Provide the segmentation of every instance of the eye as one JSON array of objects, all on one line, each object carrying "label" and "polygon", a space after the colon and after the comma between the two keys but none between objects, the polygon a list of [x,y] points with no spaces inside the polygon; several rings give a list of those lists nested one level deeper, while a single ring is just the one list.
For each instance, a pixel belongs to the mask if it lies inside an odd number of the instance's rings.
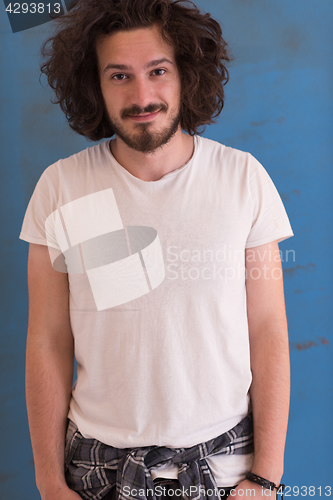
[{"label": "eye", "polygon": [[158,68],[154,70],[153,71],[152,73],[156,76],[162,76],[166,71],[167,70],[160,68]]},{"label": "eye", "polygon": [[113,79],[117,81],[123,80],[127,77],[126,76],[125,74],[115,74],[117,75],[113,75],[112,78]]}]

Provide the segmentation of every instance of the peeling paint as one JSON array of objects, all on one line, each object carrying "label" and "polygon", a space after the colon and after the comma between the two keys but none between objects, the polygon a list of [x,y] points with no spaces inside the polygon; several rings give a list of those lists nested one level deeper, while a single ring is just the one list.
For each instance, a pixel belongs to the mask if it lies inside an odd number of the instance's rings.
[{"label": "peeling paint", "polygon": [[310,263],[305,266],[297,265],[293,267],[284,269],[284,274],[290,277],[293,277],[296,273],[298,271],[302,270],[306,272],[308,272],[313,270],[317,267],[316,266],[314,263]]},{"label": "peeling paint", "polygon": [[293,52],[295,52],[299,50],[302,44],[305,40],[305,37],[303,33],[299,31],[295,25],[290,25],[285,28],[282,32],[282,46],[288,49]]},{"label": "peeling paint", "polygon": [[299,350],[305,350],[310,348],[314,346],[318,346],[318,344],[316,342],[312,341],[307,341],[309,342],[302,343],[298,343],[296,344],[296,348]]},{"label": "peeling paint", "polygon": [[12,474],[4,473],[0,473],[0,483],[4,483],[10,479],[11,478],[16,476],[17,474],[10,473]]},{"label": "peeling paint", "polygon": [[308,287],[304,289],[294,289],[294,293],[297,294],[302,294],[306,292],[311,292],[322,291],[325,289],[322,287],[317,288],[315,287]]},{"label": "peeling paint", "polygon": [[317,337],[319,338],[319,342],[313,341],[314,340],[310,340],[303,342],[293,343],[292,342],[291,347],[297,349],[298,351],[302,351],[307,350],[313,347],[318,347],[321,345],[328,345],[331,343],[324,337]]},{"label": "peeling paint", "polygon": [[252,121],[250,123],[251,126],[260,126],[264,125],[269,122],[270,122],[270,119],[266,119],[266,120],[260,122]]},{"label": "peeling paint", "polygon": [[[290,195],[286,193],[280,193],[280,195],[283,201],[285,202],[289,202],[290,200]],[[295,196],[300,197],[301,193],[301,191],[297,189],[294,189],[291,194]]]},{"label": "peeling paint", "polygon": [[261,121],[251,121],[250,124],[252,126],[262,126],[266,124],[271,122],[272,123],[276,123],[274,122],[280,123],[280,124],[285,122],[286,118],[282,116],[274,120],[268,119]]},{"label": "peeling paint", "polygon": [[283,115],[282,117],[278,118],[276,121],[281,124],[282,123],[284,123],[286,119]]}]

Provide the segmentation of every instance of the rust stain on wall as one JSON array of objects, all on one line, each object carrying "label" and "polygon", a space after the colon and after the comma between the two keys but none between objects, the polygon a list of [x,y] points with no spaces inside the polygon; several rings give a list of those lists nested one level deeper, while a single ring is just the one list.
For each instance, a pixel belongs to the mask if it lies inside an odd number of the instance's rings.
[{"label": "rust stain on wall", "polygon": [[293,267],[284,269],[284,273],[289,276],[294,276],[296,272],[302,270],[307,272],[315,269],[316,265],[314,263],[310,263],[305,266],[297,265]]},{"label": "rust stain on wall", "polygon": [[308,342],[302,343],[297,343],[296,346],[297,350],[305,350],[310,348],[314,346],[318,346],[317,342],[309,341]]},{"label": "rust stain on wall", "polygon": [[310,340],[305,342],[299,343],[295,343],[291,345],[297,349],[297,350],[302,351],[309,349],[313,347],[317,347],[321,345],[329,345],[330,343],[327,339],[323,337],[319,337],[319,342],[317,342]]}]

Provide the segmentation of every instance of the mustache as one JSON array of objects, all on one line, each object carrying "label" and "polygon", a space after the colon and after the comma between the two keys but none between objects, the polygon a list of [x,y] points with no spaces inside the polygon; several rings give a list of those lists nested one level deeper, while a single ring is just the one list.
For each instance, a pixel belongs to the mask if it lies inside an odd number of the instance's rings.
[{"label": "mustache", "polygon": [[129,108],[125,108],[121,113],[121,118],[125,118],[129,116],[135,116],[143,114],[150,114],[160,110],[162,111],[166,111],[168,107],[164,104],[156,104],[152,103],[150,104],[144,108],[135,105]]}]

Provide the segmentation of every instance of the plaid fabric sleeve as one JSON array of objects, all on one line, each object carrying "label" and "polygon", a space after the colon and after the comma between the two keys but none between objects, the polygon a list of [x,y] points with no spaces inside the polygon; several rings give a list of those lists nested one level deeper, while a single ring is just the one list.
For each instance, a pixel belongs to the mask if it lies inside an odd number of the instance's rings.
[{"label": "plaid fabric sleeve", "polygon": [[102,500],[115,485],[117,500],[147,499],[152,500],[159,500],[155,493],[154,485],[150,472],[151,468],[170,460],[179,465],[178,481],[181,487],[181,497],[185,500],[208,500],[220,500],[219,492],[214,478],[205,457],[220,453],[231,454],[246,454],[253,451],[253,430],[252,413],[237,424],[234,428],[212,440],[189,448],[181,448],[177,449],[155,446],[131,449],[118,449],[107,445],[95,439],[84,438],[73,422],[69,421],[66,437],[65,460],[65,475],[68,486],[79,494],[83,499]]}]

